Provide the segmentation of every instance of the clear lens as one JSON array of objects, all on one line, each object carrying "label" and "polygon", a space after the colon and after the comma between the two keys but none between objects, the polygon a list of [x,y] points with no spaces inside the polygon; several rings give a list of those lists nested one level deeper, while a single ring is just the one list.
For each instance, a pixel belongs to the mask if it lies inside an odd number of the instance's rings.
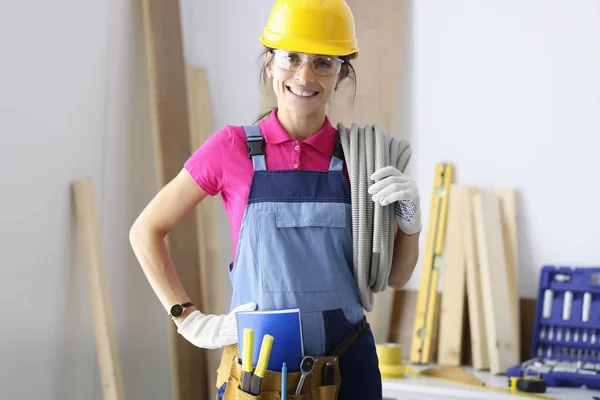
[{"label": "clear lens", "polygon": [[315,74],[321,76],[332,76],[339,73],[343,62],[340,58],[334,56],[314,55],[310,56],[303,53],[298,53],[279,50],[274,50],[274,58],[276,65],[291,72],[295,72],[301,69],[305,63],[309,62]]}]

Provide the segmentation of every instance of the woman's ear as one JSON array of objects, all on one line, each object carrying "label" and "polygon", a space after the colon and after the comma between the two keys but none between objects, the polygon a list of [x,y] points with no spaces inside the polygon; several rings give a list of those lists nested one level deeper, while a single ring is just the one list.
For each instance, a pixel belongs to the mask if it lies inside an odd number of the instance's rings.
[{"label": "woman's ear", "polygon": [[269,80],[272,80],[272,68],[271,64],[272,58],[272,53],[268,52],[265,52],[264,55],[265,71]]}]

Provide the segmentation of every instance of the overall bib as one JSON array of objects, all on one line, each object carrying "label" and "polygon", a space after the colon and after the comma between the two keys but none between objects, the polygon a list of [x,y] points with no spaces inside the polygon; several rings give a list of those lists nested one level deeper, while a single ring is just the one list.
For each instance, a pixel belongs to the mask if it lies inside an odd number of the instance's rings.
[{"label": "overall bib", "polygon": [[[305,355],[320,356],[328,354],[354,332],[361,321],[364,328],[352,343],[339,357],[339,371],[341,378],[338,398],[344,400],[380,400],[382,396],[381,379],[372,331],[366,322],[353,274],[353,253],[351,195],[349,183],[344,175],[343,153],[338,138],[328,171],[287,170],[267,171],[264,150],[264,140],[257,125],[244,126],[249,153],[253,163],[254,171],[246,207],[241,226],[235,260],[230,266],[229,274],[233,289],[230,309],[251,301],[256,302],[259,310],[300,307]],[[220,399],[227,383],[220,388]]]}]

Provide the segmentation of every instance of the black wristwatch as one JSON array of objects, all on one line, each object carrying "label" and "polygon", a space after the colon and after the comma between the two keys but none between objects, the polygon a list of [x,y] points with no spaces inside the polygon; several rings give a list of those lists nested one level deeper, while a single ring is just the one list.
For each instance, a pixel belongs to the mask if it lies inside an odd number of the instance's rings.
[{"label": "black wristwatch", "polygon": [[190,302],[185,302],[187,303],[179,304],[175,304],[171,307],[169,315],[172,319],[179,317],[183,314],[184,310],[188,307],[192,306],[194,305]]}]

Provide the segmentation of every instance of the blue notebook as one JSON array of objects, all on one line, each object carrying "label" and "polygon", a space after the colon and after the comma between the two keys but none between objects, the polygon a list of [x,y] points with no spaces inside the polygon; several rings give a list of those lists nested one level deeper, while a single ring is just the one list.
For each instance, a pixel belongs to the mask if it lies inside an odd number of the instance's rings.
[{"label": "blue notebook", "polygon": [[268,334],[272,335],[274,339],[267,368],[269,370],[280,372],[282,368],[283,363],[286,362],[288,372],[296,372],[300,370],[300,366],[304,353],[301,324],[300,311],[297,307],[292,309],[268,310],[262,310],[236,313],[238,336],[239,357],[240,363],[243,352],[243,340],[244,336],[243,332],[245,328],[250,328],[254,330],[254,341],[252,363],[253,367],[256,367],[260,351],[263,335]]}]

